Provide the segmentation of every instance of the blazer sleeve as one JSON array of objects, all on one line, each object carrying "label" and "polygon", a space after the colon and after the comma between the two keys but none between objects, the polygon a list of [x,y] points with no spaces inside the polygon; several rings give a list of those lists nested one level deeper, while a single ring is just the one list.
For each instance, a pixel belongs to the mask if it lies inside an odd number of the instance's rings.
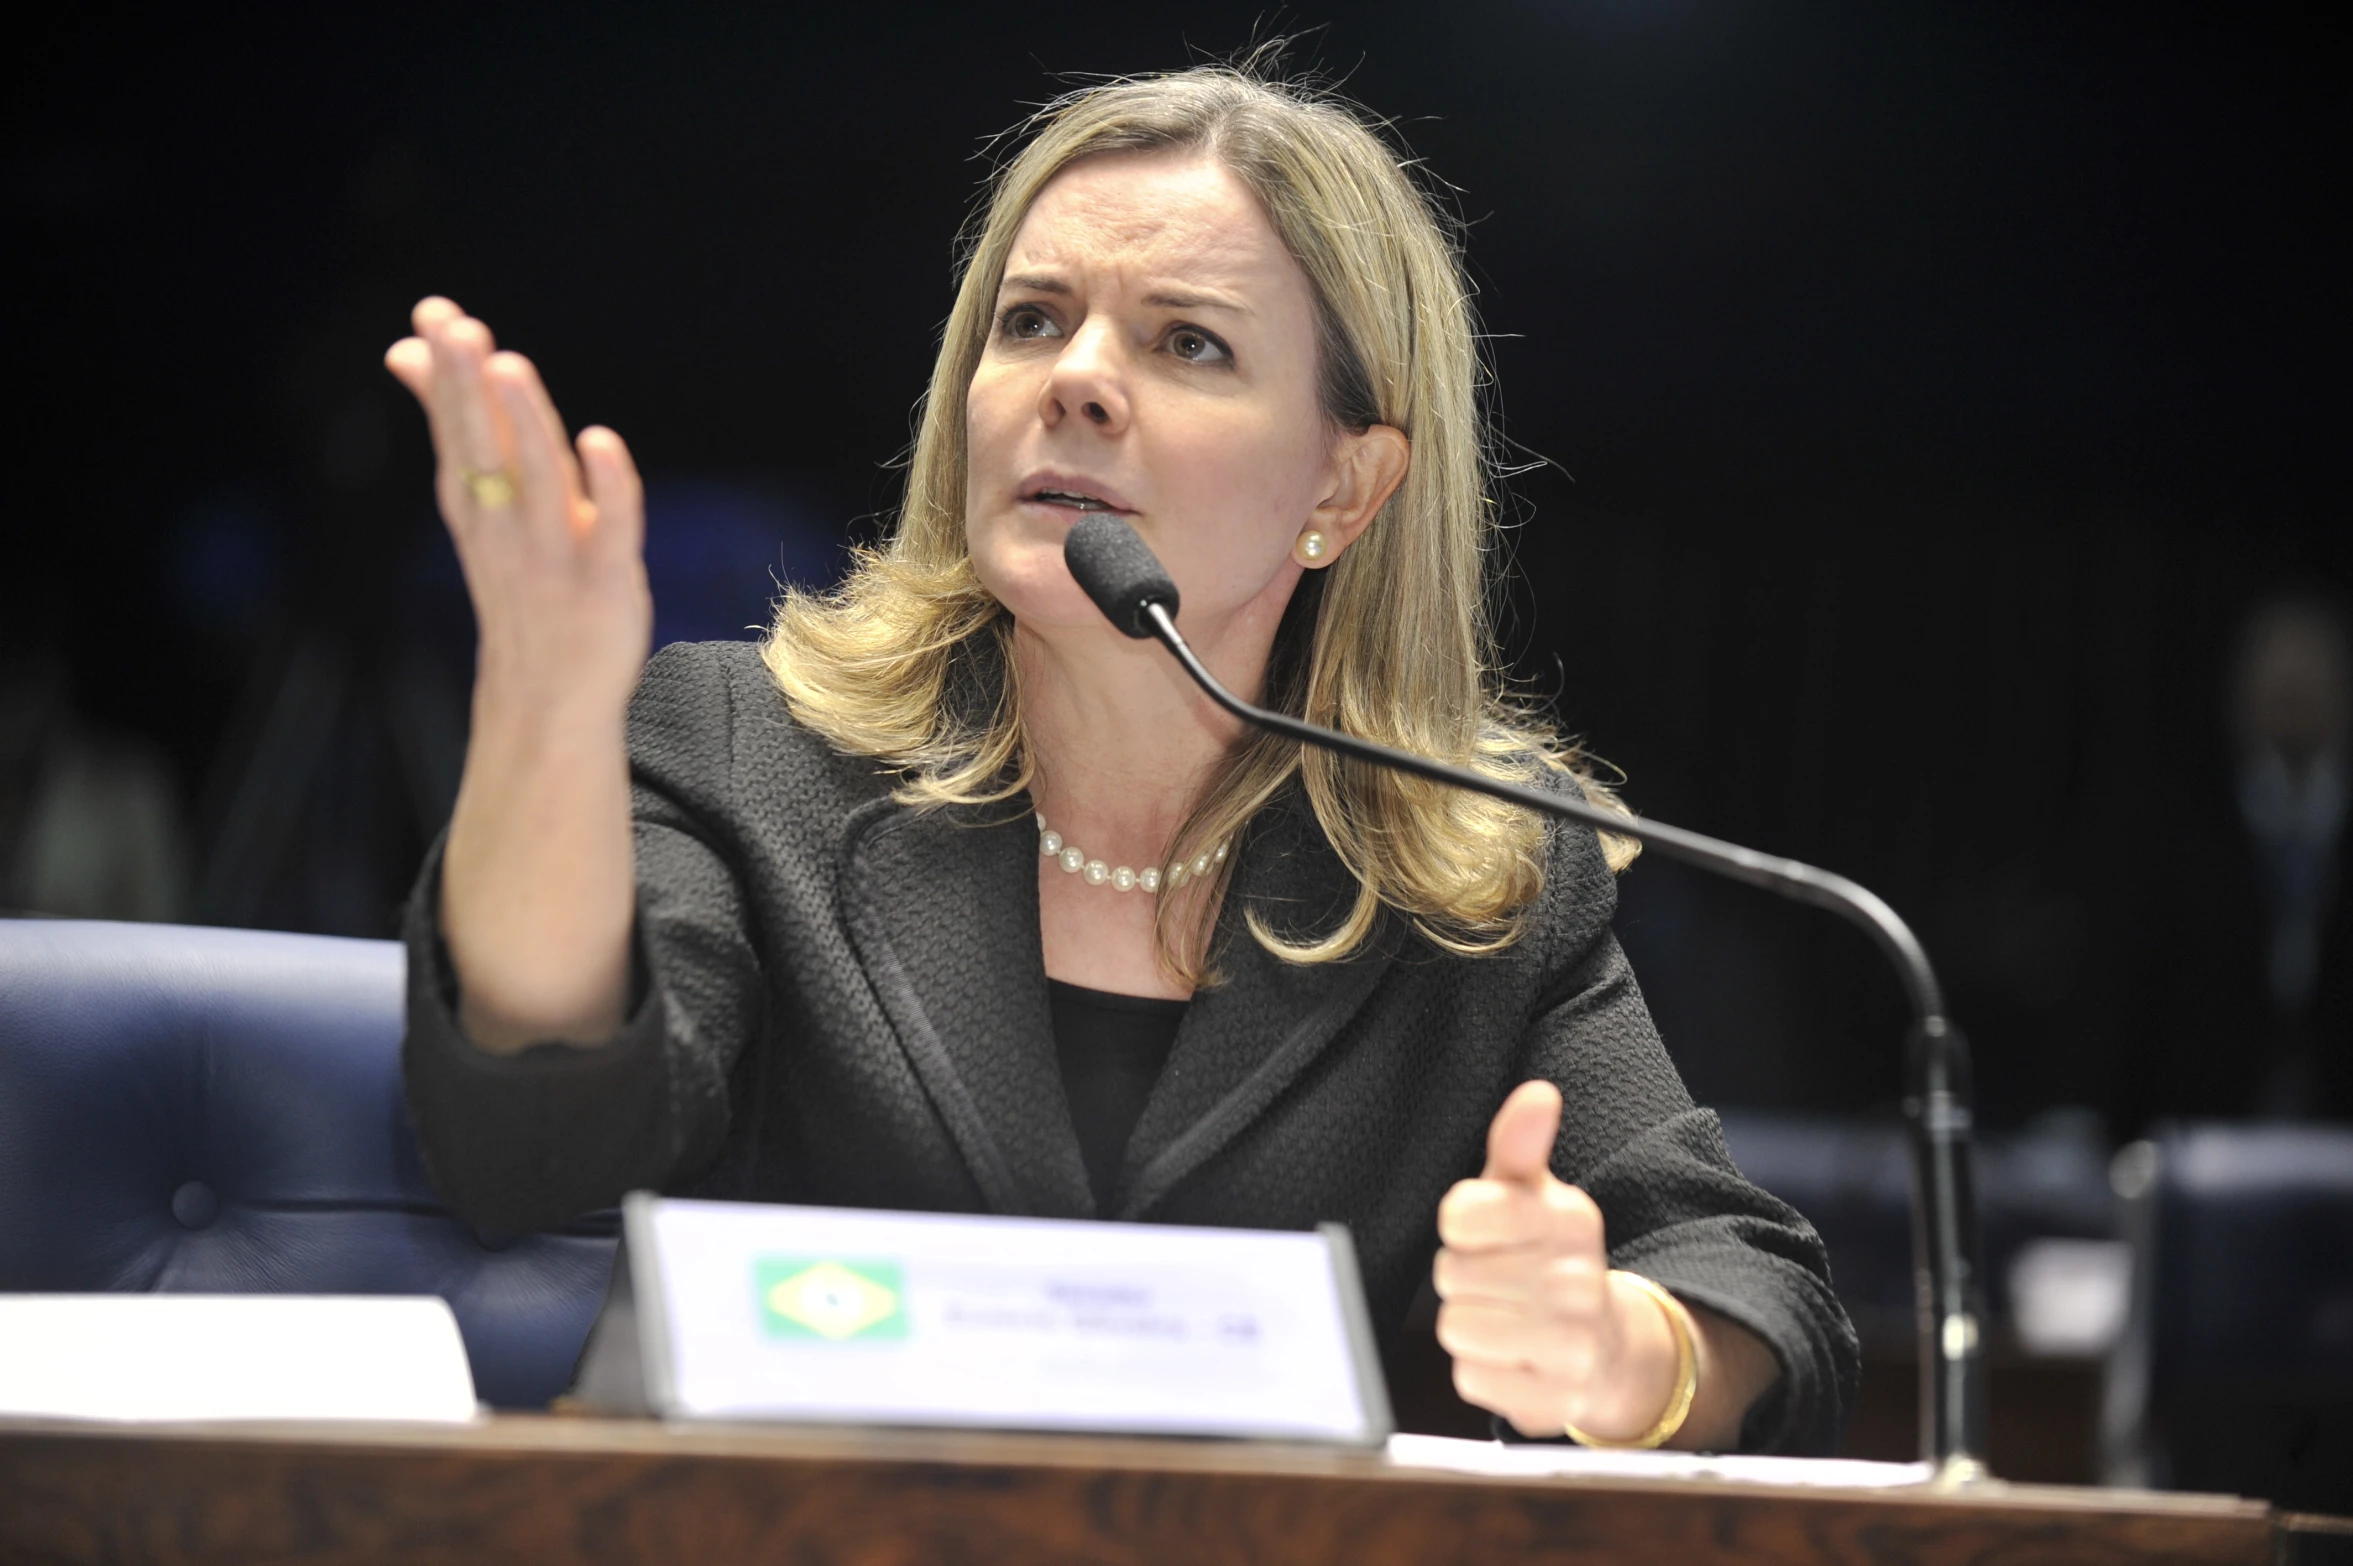
[{"label": "blazer sleeve", "polygon": [[1569,905],[1589,911],[1566,924],[1532,1028],[1527,1074],[1553,1080],[1562,1090],[1565,1111],[1552,1162],[1557,1176],[1588,1191],[1604,1215],[1611,1265],[1647,1276],[1682,1298],[1740,1323],[1772,1349],[1782,1373],[1751,1409],[1741,1434],[1741,1450],[1825,1455],[1833,1449],[1858,1386],[1860,1358],[1855,1331],[1831,1286],[1827,1253],[1816,1231],[1796,1210],[1747,1181],[1733,1163],[1714,1112],[1695,1107],[1655,1030],[1633,973],[1609,926],[1615,885],[1590,831],[1561,831],[1552,872],[1568,881]]},{"label": "blazer sleeve", "polygon": [[488,1233],[518,1234],[613,1204],[631,1188],[668,1188],[712,1162],[722,1149],[730,1119],[728,1084],[738,1055],[760,1030],[765,994],[737,875],[724,848],[720,795],[731,775],[731,705],[726,670],[688,647],[672,647],[652,659],[632,703],[629,721],[637,903],[632,935],[632,990],[627,1019],[613,1038],[591,1047],[552,1042],[501,1055],[476,1048],[457,1021],[458,986],[438,921],[442,843],[432,848],[404,916],[408,974],[403,1067],[408,1101],[428,1173],[453,1210]]}]

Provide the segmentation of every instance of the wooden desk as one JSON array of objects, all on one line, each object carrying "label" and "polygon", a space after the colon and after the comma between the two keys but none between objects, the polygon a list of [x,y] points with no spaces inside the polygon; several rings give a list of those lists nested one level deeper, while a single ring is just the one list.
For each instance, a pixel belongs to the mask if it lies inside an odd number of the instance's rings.
[{"label": "wooden desk", "polygon": [[1480,1478],[1391,1467],[1374,1454],[1218,1443],[980,1434],[704,1427],[547,1416],[505,1416],[476,1428],[191,1427],[112,1430],[0,1424],[0,1558],[12,1562],[606,1562],[981,1563],[1164,1562],[1665,1562],[2272,1562],[2285,1535],[2265,1505],[2232,1499],[1997,1485],[1964,1494],[1780,1489],[1711,1482]]}]

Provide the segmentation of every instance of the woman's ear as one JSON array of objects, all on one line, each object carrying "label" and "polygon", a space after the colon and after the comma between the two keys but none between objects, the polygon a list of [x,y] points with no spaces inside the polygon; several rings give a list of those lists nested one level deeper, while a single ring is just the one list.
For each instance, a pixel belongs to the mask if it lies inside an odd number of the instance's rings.
[{"label": "woman's ear", "polygon": [[1389,425],[1375,424],[1360,432],[1341,432],[1334,442],[1334,481],[1330,492],[1304,526],[1322,534],[1325,542],[1316,563],[1327,566],[1358,538],[1402,482],[1410,464],[1410,441],[1403,432]]}]

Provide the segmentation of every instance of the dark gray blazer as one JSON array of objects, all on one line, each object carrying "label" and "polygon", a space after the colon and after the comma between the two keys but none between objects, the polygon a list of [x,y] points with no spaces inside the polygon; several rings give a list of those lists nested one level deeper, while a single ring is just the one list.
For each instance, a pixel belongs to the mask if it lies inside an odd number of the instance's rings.
[{"label": "dark gray blazer", "polygon": [[638,884],[636,1000],[619,1036],[593,1050],[551,1044],[503,1058],[474,1049],[456,1025],[454,982],[436,927],[438,853],[428,862],[409,912],[408,1093],[429,1170],[453,1208],[487,1230],[519,1232],[612,1204],[629,1188],[800,1203],[1281,1228],[1338,1220],[1352,1228],[1377,1328],[1396,1331],[1432,1262],[1439,1197],[1482,1165],[1486,1125],[1510,1087],[1531,1076],[1556,1082],[1567,1104],[1552,1164],[1604,1211],[1612,1260],[1749,1327],[1774,1349],[1784,1372],[1743,1435],[1749,1448],[1822,1452],[1833,1443],[1857,1379],[1858,1351],[1812,1228],[1734,1169],[1713,1112],[1695,1109],[1659,1041],[1611,928],[1615,885],[1590,830],[1556,833],[1545,894],[1525,940],[1481,960],[1446,955],[1393,919],[1371,949],[1347,964],[1291,967],[1266,954],[1240,922],[1245,907],[1295,931],[1316,928],[1345,906],[1353,885],[1296,792],[1266,810],[1246,834],[1214,948],[1225,983],[1195,996],[1130,1146],[1113,1212],[1096,1212],[1056,1064],[1035,891],[1036,827],[1022,806],[922,812],[896,804],[874,762],[841,755],[794,721],[748,643],[666,647],[649,665],[630,712]]}]

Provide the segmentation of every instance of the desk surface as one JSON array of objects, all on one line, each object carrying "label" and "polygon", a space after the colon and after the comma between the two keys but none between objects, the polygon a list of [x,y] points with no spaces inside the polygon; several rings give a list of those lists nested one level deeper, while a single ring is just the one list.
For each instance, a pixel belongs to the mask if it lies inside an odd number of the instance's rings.
[{"label": "desk surface", "polygon": [[126,1429],[0,1423],[0,1559],[127,1562],[568,1561],[1019,1562],[1576,1562],[1635,1559],[1687,1562],[2272,1562],[2281,1532],[2267,1506],[2237,1499],[1994,1484],[1965,1492],[1802,1490],[1714,1481],[1480,1477],[1391,1466],[1375,1454],[1284,1446],[1017,1435],[703,1426],[548,1416],[504,1416],[476,1427],[196,1426]]}]

